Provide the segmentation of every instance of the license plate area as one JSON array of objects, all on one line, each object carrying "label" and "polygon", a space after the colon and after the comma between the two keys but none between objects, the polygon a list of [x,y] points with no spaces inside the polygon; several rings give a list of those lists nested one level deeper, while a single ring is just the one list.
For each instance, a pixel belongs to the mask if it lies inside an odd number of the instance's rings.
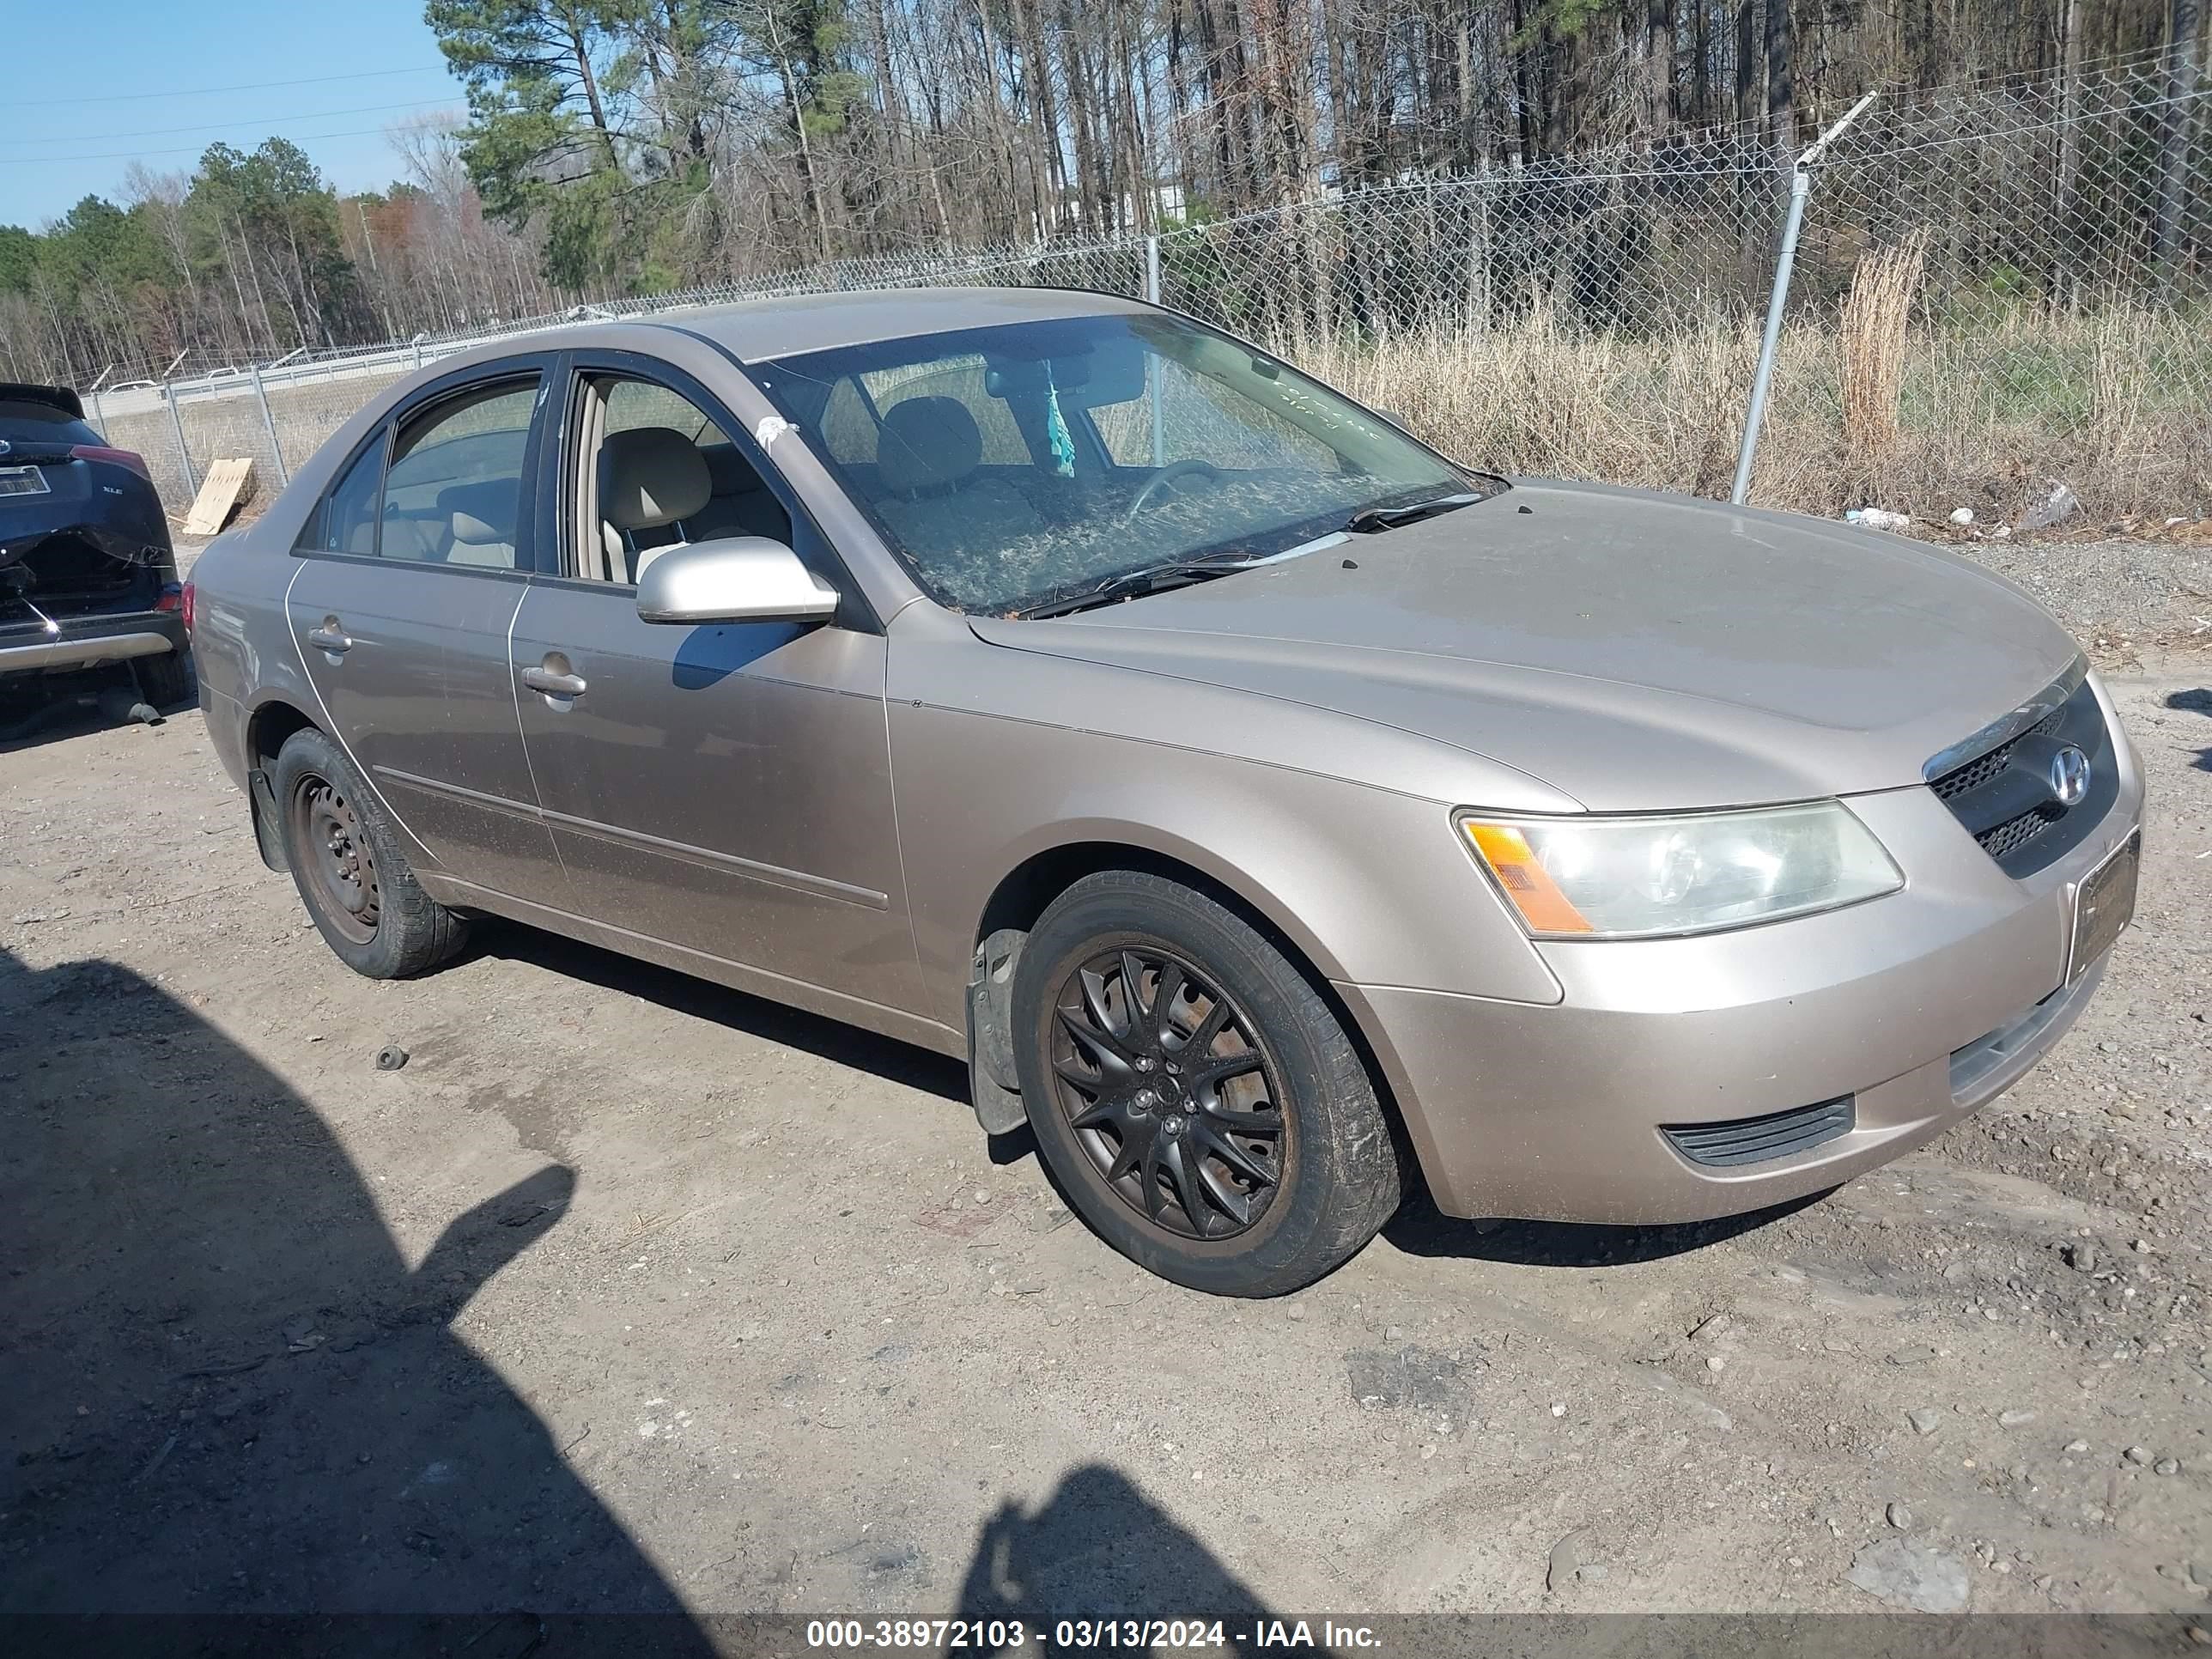
[{"label": "license plate area", "polygon": [[34,466],[0,467],[0,496],[49,493],[50,487],[41,470]]},{"label": "license plate area", "polygon": [[2131,920],[2136,901],[2139,868],[2140,830],[2134,832],[2076,887],[2068,982],[2071,984],[2109,951]]}]

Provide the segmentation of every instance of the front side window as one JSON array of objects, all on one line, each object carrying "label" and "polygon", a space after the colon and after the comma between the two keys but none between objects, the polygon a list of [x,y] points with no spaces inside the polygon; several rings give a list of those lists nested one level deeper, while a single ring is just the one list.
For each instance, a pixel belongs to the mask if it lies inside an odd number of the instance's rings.
[{"label": "front side window", "polygon": [[1465,491],[1470,480],[1389,423],[1284,365],[1197,324],[1141,313],[1046,320],[873,343],[771,361],[755,374],[787,418],[810,432],[847,491],[870,513],[920,584],[944,604],[977,613],[1006,614],[1130,571],[1183,559],[1280,553],[1340,528],[1355,514]]},{"label": "front side window", "polygon": [[569,532],[573,574],[628,585],[660,553],[686,544],[734,537],[760,537],[790,544],[792,520],[726,423],[686,396],[655,380],[617,372],[581,375]]}]

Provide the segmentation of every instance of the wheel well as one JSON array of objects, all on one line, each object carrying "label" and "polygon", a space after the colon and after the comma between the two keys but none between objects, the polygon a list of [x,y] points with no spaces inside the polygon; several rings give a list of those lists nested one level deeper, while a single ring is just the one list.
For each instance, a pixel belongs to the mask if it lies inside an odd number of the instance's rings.
[{"label": "wheel well", "polygon": [[977,942],[1004,928],[1028,933],[1055,897],[1084,877],[1103,871],[1119,869],[1143,870],[1186,882],[1213,887],[1199,872],[1132,846],[1091,842],[1054,848],[1032,856],[1004,878],[988,902],[976,931]]},{"label": "wheel well", "polygon": [[1232,912],[1267,939],[1304,976],[1339,1022],[1366,1066],[1397,1146],[1410,1196],[1424,1179],[1399,1103],[1364,1030],[1331,981],[1293,939],[1242,894],[1204,872],[1170,856],[1124,843],[1083,842],[1053,848],[1032,856],[1003,878],[987,903],[975,938],[978,945],[1000,929],[1029,933],[1054,900],[1084,877],[1109,870],[1139,871],[1175,881],[1206,895]]},{"label": "wheel well", "polygon": [[250,766],[265,770],[272,764],[286,740],[297,731],[314,726],[314,722],[292,705],[274,701],[256,710],[250,721],[247,734],[247,747]]},{"label": "wheel well", "polygon": [[1107,871],[1133,871],[1155,875],[1200,890],[1229,908],[1273,943],[1317,988],[1327,988],[1329,982],[1301,947],[1255,905],[1219,879],[1176,858],[1132,845],[1115,842],[1081,842],[1052,848],[1032,856],[1002,879],[986,906],[975,936],[977,944],[1003,928],[1028,933],[1054,899],[1084,877]]}]

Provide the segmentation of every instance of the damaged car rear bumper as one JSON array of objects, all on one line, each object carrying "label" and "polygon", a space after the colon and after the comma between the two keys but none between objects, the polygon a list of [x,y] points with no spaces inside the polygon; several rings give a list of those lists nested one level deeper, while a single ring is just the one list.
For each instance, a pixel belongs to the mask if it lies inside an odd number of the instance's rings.
[{"label": "damaged car rear bumper", "polygon": [[0,676],[83,670],[127,659],[187,650],[173,555],[166,540],[153,538],[142,526],[118,526],[71,520],[40,522],[37,515],[13,512],[0,516]]},{"label": "damaged car rear bumper", "polygon": [[187,648],[181,619],[174,611],[147,611],[64,621],[57,635],[40,626],[0,625],[0,676],[35,672],[81,670],[137,657],[159,655]]}]

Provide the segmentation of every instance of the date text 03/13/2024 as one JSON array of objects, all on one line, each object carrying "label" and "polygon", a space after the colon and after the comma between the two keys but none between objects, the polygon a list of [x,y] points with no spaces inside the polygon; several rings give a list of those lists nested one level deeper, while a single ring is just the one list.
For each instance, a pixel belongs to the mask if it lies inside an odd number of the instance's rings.
[{"label": "date text 03/13/2024", "polygon": [[915,1650],[951,1653],[967,1650],[988,1654],[1018,1651],[1034,1644],[1042,1651],[1203,1650],[1229,1647],[1328,1650],[1373,1650],[1381,1646],[1378,1636],[1367,1626],[1334,1624],[1334,1620],[1272,1620],[1251,1621],[1249,1628],[1230,1629],[1221,1620],[1062,1619],[1031,1632],[1024,1620],[1006,1619],[829,1620],[810,1620],[805,1633],[809,1647],[832,1650]]}]

